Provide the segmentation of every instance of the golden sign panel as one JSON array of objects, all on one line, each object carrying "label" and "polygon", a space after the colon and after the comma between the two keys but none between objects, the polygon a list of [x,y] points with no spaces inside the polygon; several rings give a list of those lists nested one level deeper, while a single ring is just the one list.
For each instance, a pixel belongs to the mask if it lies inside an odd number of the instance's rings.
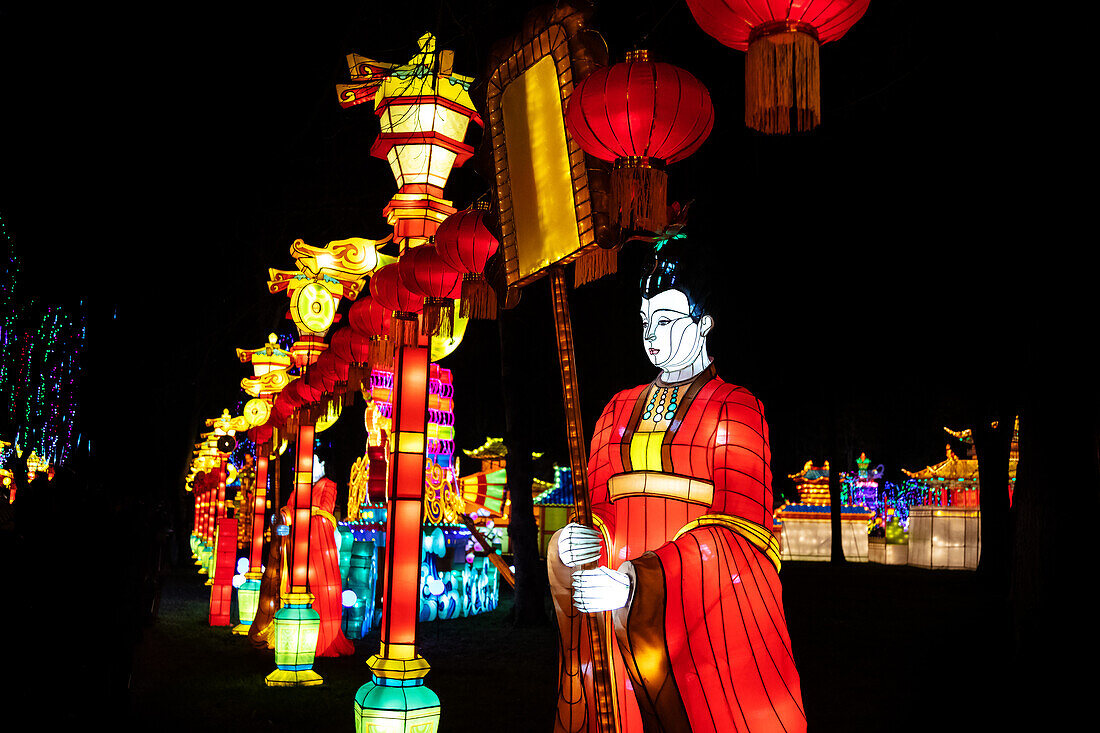
[{"label": "golden sign panel", "polygon": [[584,25],[592,12],[562,5],[529,14],[520,33],[494,49],[489,71],[486,97],[500,219],[505,277],[510,292],[542,276],[550,265],[568,263],[598,246],[597,242],[608,237],[606,206],[593,205],[607,195],[605,164],[586,155],[565,130],[564,113],[576,82],[606,62],[606,47],[599,35]]}]

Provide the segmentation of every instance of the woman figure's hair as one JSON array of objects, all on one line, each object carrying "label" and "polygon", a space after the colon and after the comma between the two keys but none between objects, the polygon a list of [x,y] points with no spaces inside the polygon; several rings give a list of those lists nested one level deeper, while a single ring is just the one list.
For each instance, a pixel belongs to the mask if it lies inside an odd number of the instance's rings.
[{"label": "woman figure's hair", "polygon": [[685,235],[679,232],[668,238],[659,238],[654,242],[653,253],[647,264],[643,266],[640,287],[642,297],[648,299],[665,290],[675,289],[685,294],[690,305],[690,315],[696,322],[709,311],[710,285],[705,258],[696,246],[689,244]]}]

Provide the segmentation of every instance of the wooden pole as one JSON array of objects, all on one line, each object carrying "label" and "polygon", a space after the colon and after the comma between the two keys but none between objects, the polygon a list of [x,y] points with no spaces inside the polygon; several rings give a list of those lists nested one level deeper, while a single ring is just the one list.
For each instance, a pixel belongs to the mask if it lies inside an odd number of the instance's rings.
[{"label": "wooden pole", "polygon": [[[552,265],[549,270],[560,369],[562,380],[568,448],[574,485],[574,504],[577,521],[587,526],[594,525],[587,484],[587,461],[575,363],[571,319],[564,268],[560,265]],[[591,643],[592,669],[595,690],[597,721],[600,733],[611,733],[615,731],[611,684],[606,618],[607,612],[585,614]]]}]

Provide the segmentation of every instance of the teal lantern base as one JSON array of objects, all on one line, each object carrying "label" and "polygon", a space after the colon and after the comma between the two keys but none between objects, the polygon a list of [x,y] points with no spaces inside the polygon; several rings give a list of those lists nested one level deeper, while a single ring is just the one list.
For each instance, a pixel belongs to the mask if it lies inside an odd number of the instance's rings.
[{"label": "teal lantern base", "polygon": [[437,733],[440,715],[440,701],[437,695],[424,685],[422,678],[405,680],[383,678],[374,675],[372,680],[361,687],[355,695],[355,733]]}]

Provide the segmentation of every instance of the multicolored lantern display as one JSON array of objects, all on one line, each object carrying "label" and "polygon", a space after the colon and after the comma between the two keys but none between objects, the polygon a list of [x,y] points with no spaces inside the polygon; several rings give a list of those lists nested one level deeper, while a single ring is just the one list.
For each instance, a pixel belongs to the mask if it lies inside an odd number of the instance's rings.
[{"label": "multicolored lantern display", "polygon": [[489,206],[483,202],[477,202],[472,208],[451,215],[439,227],[435,235],[435,246],[440,257],[449,265],[462,274],[460,315],[471,318],[491,320],[497,317],[497,295],[485,278],[484,272],[488,261],[498,250],[499,242],[486,226],[485,216]]},{"label": "multicolored lantern display", "polygon": [[380,132],[371,149],[371,155],[387,160],[400,190],[383,210],[394,229],[394,236],[405,249],[426,243],[441,222],[456,210],[442,196],[452,168],[462,166],[473,154],[474,148],[463,142],[469,123],[483,124],[469,95],[472,78],[453,74],[453,51],[436,52],[436,38],[426,32],[418,41],[419,51],[403,66],[380,63],[351,53],[347,58],[352,83],[337,86],[339,101],[344,108],[371,102],[380,121]]},{"label": "multicolored lantern display", "polygon": [[820,2],[779,4],[762,0],[686,0],[691,12],[701,29],[726,46],[746,52],[745,71],[745,125],[765,133],[784,133],[811,130],[821,121],[819,46],[839,39],[861,18],[868,8],[870,0],[827,0]]},{"label": "multicolored lantern display", "polygon": [[667,176],[662,166],[682,160],[696,151],[708,137],[714,123],[714,111],[708,91],[693,75],[668,63],[650,61],[645,50],[629,52],[625,61],[593,72],[576,87],[565,114],[565,121],[570,134],[588,154],[615,164],[611,180],[610,212],[613,220],[626,230],[663,231],[667,224]]},{"label": "multicolored lantern display", "polygon": [[[397,268],[390,264],[377,270],[370,280],[370,296],[390,312],[393,353],[393,405],[386,522],[386,566],[380,651],[367,662],[374,676],[356,694],[355,715],[357,732],[384,727],[397,731],[412,725],[433,732],[438,724],[438,697],[422,685],[429,666],[415,649],[420,549],[420,527],[426,459],[429,370],[432,347],[430,311],[425,313],[429,328],[419,334],[417,314],[426,307],[421,297],[404,286]],[[372,155],[387,159],[400,189],[384,210],[398,240],[402,259],[427,243],[442,221],[456,210],[441,196],[452,167],[462,165],[474,152],[463,140],[470,120],[482,124],[468,93],[472,79],[453,74],[453,52],[435,52],[435,37],[426,32],[418,41],[420,52],[400,68],[351,55],[347,59],[354,84],[338,86],[339,103],[346,107],[373,100],[381,131],[372,148]],[[449,295],[430,286],[428,298]]]}]

